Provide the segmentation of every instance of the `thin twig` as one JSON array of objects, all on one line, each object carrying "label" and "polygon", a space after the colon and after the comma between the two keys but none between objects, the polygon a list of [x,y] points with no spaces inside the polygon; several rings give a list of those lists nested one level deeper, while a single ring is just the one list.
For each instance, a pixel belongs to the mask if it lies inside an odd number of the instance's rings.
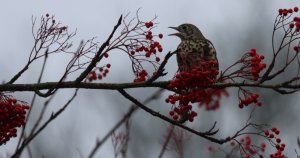
[{"label": "thin twig", "polygon": [[[115,124],[115,126],[110,130],[109,131],[101,140],[97,140],[97,141],[94,147],[90,153],[88,157],[88,158],[92,158],[100,147],[101,147],[104,142],[109,138],[111,134],[119,128],[125,121],[129,119],[134,112],[138,109],[138,106],[134,105],[132,105],[127,112],[119,122]],[[153,100],[158,99],[164,90],[165,89],[160,89],[156,91],[155,91],[149,98],[145,99],[144,104],[148,103]]]}]

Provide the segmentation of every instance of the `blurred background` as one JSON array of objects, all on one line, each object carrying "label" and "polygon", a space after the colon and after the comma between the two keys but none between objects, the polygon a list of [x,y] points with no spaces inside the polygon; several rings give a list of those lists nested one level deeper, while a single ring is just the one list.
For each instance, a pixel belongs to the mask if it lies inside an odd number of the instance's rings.
[{"label": "blurred background", "polygon": [[[135,12],[140,8],[139,17],[145,21],[151,20],[157,14],[159,23],[154,32],[161,33],[165,35],[161,42],[166,52],[175,50],[180,41],[176,38],[166,36],[174,31],[167,28],[171,26],[177,26],[183,23],[192,23],[199,27],[205,37],[212,41],[217,51],[221,70],[225,68],[238,59],[251,48],[255,48],[261,53],[268,57],[271,52],[271,39],[273,24],[279,8],[290,8],[299,5],[299,0],[286,1],[282,0],[230,0],[222,1],[212,0],[208,1],[196,0],[183,1],[179,0],[155,0],[149,1],[141,0],[137,1],[131,0],[122,1],[114,0],[107,1],[99,0],[74,1],[66,0],[36,1],[32,0],[22,1],[2,1],[0,7],[0,48],[1,52],[0,73],[2,82],[7,81],[26,64],[29,54],[34,42],[31,34],[32,22],[32,17],[39,18],[47,13],[54,15],[59,22],[68,26],[69,31],[77,29],[77,34],[73,41],[75,51],[80,41],[96,37],[99,42],[105,41],[121,14],[131,13],[129,17],[135,18]],[[94,145],[97,139],[101,139],[115,124],[125,114],[131,103],[116,92],[105,90],[80,90],[78,96],[65,112],[48,126],[30,145],[34,157],[57,158],[74,158],[87,157]],[[296,157],[295,149],[299,152],[297,145],[297,138],[300,129],[299,118],[299,94],[285,95],[280,95],[272,91],[253,89],[261,94],[264,106],[255,111],[252,122],[265,123],[278,127],[281,131],[280,135],[286,146],[285,154],[289,157]],[[130,138],[127,156],[134,158],[157,158],[166,134],[168,124],[139,109],[132,117],[130,123]],[[223,138],[231,135],[245,124],[249,116],[251,108],[238,109],[237,89],[229,89],[230,97],[222,99],[221,108],[215,111],[207,112],[203,109],[198,109],[198,116],[195,122],[188,125],[202,131],[208,129],[216,120],[218,129],[220,129],[219,136]],[[185,151],[184,157],[195,158],[210,157],[207,147],[212,146],[218,150],[212,157],[226,157],[219,148],[226,149],[226,145],[219,146],[196,136],[190,135],[184,147]],[[107,62],[111,63],[112,67],[108,77],[101,82],[125,82],[132,81],[134,77],[131,71],[129,62],[116,51]],[[48,61],[43,81],[56,81],[62,73],[69,59],[56,55]],[[51,104],[50,109],[44,118],[48,118],[52,111],[56,111],[71,97],[73,90],[68,89],[59,91]],[[16,83],[33,83],[37,81],[41,66],[41,62],[35,62],[30,68]],[[110,138],[97,153],[95,157],[103,158],[114,157],[114,152]],[[162,99],[152,102],[148,105],[166,115],[170,107],[163,100],[170,92],[162,94]],[[18,141],[14,138],[5,145],[0,146],[0,157],[5,157],[12,154]],[[143,89],[129,90],[138,100],[143,100],[157,89]],[[174,56],[166,66],[168,73],[165,79],[171,79],[178,68]],[[36,102],[31,120],[35,120],[45,99],[39,97]],[[33,93],[25,92],[12,94],[18,99],[30,102]],[[167,151],[164,157],[172,157],[176,156],[173,151]],[[22,156],[26,158],[28,155],[26,149]],[[288,74],[279,77],[289,77]]]}]

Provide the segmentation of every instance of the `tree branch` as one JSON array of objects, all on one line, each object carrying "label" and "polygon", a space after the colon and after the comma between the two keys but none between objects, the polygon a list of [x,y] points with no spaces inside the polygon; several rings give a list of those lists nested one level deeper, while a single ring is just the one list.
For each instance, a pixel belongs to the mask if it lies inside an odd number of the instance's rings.
[{"label": "tree branch", "polygon": [[205,132],[199,132],[195,130],[181,124],[180,124],[173,120],[163,115],[158,112],[154,111],[146,106],[144,105],[136,99],[130,95],[125,91],[123,89],[119,89],[121,90],[118,90],[123,96],[138,106],[145,111],[152,115],[161,119],[174,125],[184,129],[194,134],[211,141],[212,142],[219,143],[217,144],[222,144],[230,140],[228,139],[217,139],[209,136],[207,136],[212,134]]},{"label": "tree branch", "polygon": [[[55,85],[57,89],[77,88],[88,89],[93,89],[114,90],[122,89],[139,88],[147,87],[162,88],[170,90],[173,90],[168,88],[170,81],[162,81],[150,83],[148,81],[135,83],[131,82],[125,83],[85,83],[81,82],[79,83],[72,81],[67,81],[63,82],[59,83],[61,84],[57,84],[57,82],[50,82],[31,84],[4,84],[0,85],[0,91],[28,91],[47,90],[53,88]],[[277,84],[272,84],[252,83],[242,82],[240,83],[215,83],[217,84],[203,86],[203,88],[211,88],[218,89],[234,87],[255,87],[269,89],[274,90],[280,93],[282,89],[295,90],[299,90],[300,86],[300,84],[293,84],[295,85],[281,83]],[[295,92],[297,91],[292,91]]]},{"label": "tree branch", "polygon": [[76,80],[76,82],[81,82],[96,65],[101,59],[102,59],[103,55],[101,55],[104,49],[109,45],[110,41],[114,34],[117,29],[121,24],[122,19],[122,15],[121,15],[116,25],[115,25],[113,30],[106,41],[103,43],[97,52],[95,56],[92,60],[90,64],[88,66],[80,75]]}]

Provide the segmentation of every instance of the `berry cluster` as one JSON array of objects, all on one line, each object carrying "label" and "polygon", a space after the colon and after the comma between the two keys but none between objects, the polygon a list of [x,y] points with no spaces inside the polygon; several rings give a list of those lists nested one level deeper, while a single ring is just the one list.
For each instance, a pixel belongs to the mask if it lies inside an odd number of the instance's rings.
[{"label": "berry cluster", "polygon": [[189,121],[193,121],[194,117],[198,114],[192,110],[192,103],[197,103],[201,106],[205,106],[207,110],[212,110],[217,109],[220,105],[219,101],[221,96],[224,92],[227,94],[224,89],[220,89],[204,88],[206,86],[211,85],[217,82],[217,74],[218,76],[217,64],[218,64],[216,60],[202,60],[199,65],[195,67],[192,71],[188,72],[180,72],[176,75],[174,80],[169,83],[169,88],[173,89],[179,93],[177,94],[169,95],[165,102],[172,104],[172,109],[170,113],[174,120],[177,120],[179,116],[183,118],[183,114],[188,114]]},{"label": "berry cluster", "polygon": [[[237,140],[229,142],[231,147],[232,147],[232,151],[235,151],[237,147],[239,149],[243,148],[241,149],[243,150],[238,150],[243,152],[243,156],[242,157],[248,158],[253,157],[258,154],[259,158],[263,158],[264,157],[263,154],[266,150],[267,145],[264,142],[259,145],[253,144],[249,135],[245,135],[247,136],[241,138],[239,142],[236,145],[235,141]],[[270,158],[286,158],[286,156],[282,153],[284,150],[285,146],[286,145],[282,143],[280,138],[278,136],[280,132],[277,128],[274,127],[270,130],[268,130],[264,131],[265,138],[276,148],[276,152],[274,154],[270,154]],[[242,153],[238,153],[239,156]]]},{"label": "berry cluster", "polygon": [[273,139],[275,144],[275,146],[277,150],[275,153],[270,155],[270,158],[286,158],[286,156],[281,152],[283,152],[285,148],[285,144],[281,142],[281,138],[278,137],[278,136],[280,132],[276,127],[274,127],[270,130],[268,130],[264,131],[265,136],[269,138],[269,139]]},{"label": "berry cluster", "polygon": [[241,61],[243,64],[241,71],[242,77],[247,78],[254,81],[257,81],[260,77],[259,75],[262,70],[266,68],[266,64],[265,63],[261,63],[264,58],[264,56],[263,55],[259,55],[256,51],[257,50],[253,48],[246,54],[242,57]]},{"label": "berry cluster", "polygon": [[[158,41],[154,40],[154,37],[157,37],[161,39],[163,38],[163,34],[154,35],[151,30],[154,26],[153,21],[148,21],[150,22],[146,22],[141,26],[140,30],[144,30],[144,31],[137,34],[134,40],[130,38],[130,41],[135,41],[135,42],[128,45],[126,49],[128,50],[128,54],[131,59],[133,65],[133,69],[136,76],[136,77],[133,82],[140,82],[145,81],[148,74],[144,69],[141,63],[145,61],[152,64],[156,69],[156,64],[161,60],[158,56],[157,52],[161,53],[163,50],[162,46]],[[145,31],[143,27],[147,28]],[[152,60],[151,57],[155,57]],[[142,57],[146,57],[146,59],[144,58]]]},{"label": "berry cluster", "polygon": [[292,8],[286,9],[279,9],[278,11],[279,15],[283,16],[287,16],[288,14],[292,14],[294,12],[298,12],[299,8],[298,10],[298,7],[294,7],[292,10]]},{"label": "berry cluster", "polygon": [[298,32],[300,31],[300,17],[295,17],[294,16],[293,21],[292,20],[289,24],[290,29],[296,28],[295,29],[295,31]]},{"label": "berry cluster", "polygon": [[[251,138],[249,135],[245,135],[247,136],[241,138],[240,141],[241,142],[236,143],[237,140],[232,140],[230,143],[231,148],[232,148],[229,155],[226,156],[231,157],[235,157],[235,154],[241,155],[240,154],[244,155],[241,157],[249,158],[253,157],[258,154],[259,158],[263,158],[263,155],[261,155],[265,152],[266,148],[266,144],[265,143],[261,143],[260,146],[252,143]],[[238,149],[240,150],[235,150]],[[235,152],[236,151],[238,152]]]},{"label": "berry cluster", "polygon": [[[289,28],[292,33],[293,33],[297,32],[296,33],[300,32],[300,17],[294,17],[293,20],[288,23],[289,24]],[[295,12],[299,10],[298,9],[296,6],[294,9]],[[294,30],[294,31],[291,30],[295,29]]]},{"label": "berry cluster", "polygon": [[46,19],[45,19],[47,23],[50,19],[52,23],[48,29],[48,33],[51,34],[57,35],[58,34],[63,34],[61,33],[66,32],[67,28],[68,27],[64,26],[60,27],[59,24],[56,24],[56,19],[55,21],[54,16],[50,17],[48,16],[51,16],[47,13],[46,15]]},{"label": "berry cluster", "polygon": [[262,106],[262,102],[258,101],[259,94],[250,92],[251,91],[247,91],[243,89],[240,89],[244,95],[246,97],[243,99],[239,97],[240,103],[239,102],[239,107],[242,108],[245,106],[249,106],[247,105],[254,103],[258,106],[260,106],[258,107]]},{"label": "berry cluster", "polygon": [[144,54],[145,57],[148,58],[152,55],[153,55],[157,58],[155,59],[159,59],[160,58],[156,56],[156,52],[162,52],[163,50],[163,49],[159,42],[158,41],[154,41],[152,42],[148,45],[149,46],[145,45],[133,47],[131,48],[130,53],[132,56],[136,55],[137,52],[138,54],[139,55]]},{"label": "berry cluster", "polygon": [[[293,21],[292,20],[289,24],[290,29],[292,30],[294,28],[296,29],[294,31],[298,33],[299,31],[300,33],[300,17],[295,17],[294,16]],[[300,50],[299,45],[295,45],[293,48],[296,53],[298,53]],[[298,12],[298,9],[296,6],[294,9],[294,11],[296,7],[297,9],[296,9]]]},{"label": "berry cluster", "polygon": [[98,68],[90,72],[87,77],[88,81],[100,80],[105,77],[107,77],[105,76],[109,73],[109,69],[111,66],[111,64],[107,63],[109,64],[107,64],[104,66]]},{"label": "berry cluster", "polygon": [[[253,146],[250,136],[246,135],[248,136],[246,136],[240,140],[244,149],[245,149],[246,156],[244,157],[249,158],[251,157],[251,155],[255,155],[258,154],[259,150],[256,149],[255,146],[254,144]],[[260,155],[259,155],[260,157],[262,156]]]},{"label": "berry cluster", "polygon": [[15,128],[23,126],[25,124],[25,120],[26,110],[30,107],[22,103],[18,103],[16,99],[12,97],[7,98],[7,97],[2,94],[1,93],[0,108],[0,145],[2,145],[9,141],[11,137],[16,137],[17,135],[17,129]]},{"label": "berry cluster", "polygon": [[199,65],[200,66],[197,66],[189,72],[185,71],[180,72],[176,75],[174,80],[169,84],[169,88],[171,88],[180,91],[185,91],[188,89],[202,88],[203,86],[210,85],[216,82],[217,74],[218,76],[219,72],[216,67],[217,67],[217,63],[218,64],[216,60],[202,60]]},{"label": "berry cluster", "polygon": [[[192,111],[192,105],[185,104],[181,104],[181,105],[172,109],[169,113],[170,115],[175,121],[179,119],[179,115],[181,117],[187,117],[187,119],[191,122],[193,122],[195,116],[196,118],[197,114],[195,111]],[[170,102],[169,99],[175,96],[170,95],[168,99],[166,99],[166,102]],[[171,100],[171,102],[174,102],[174,100]],[[180,97],[179,95],[178,97]],[[185,116],[186,115],[188,116]]]},{"label": "berry cluster", "polygon": [[151,21],[147,22],[145,22],[145,27],[148,28],[154,27],[153,26],[153,22]]},{"label": "berry cluster", "polygon": [[146,70],[144,70],[140,71],[137,75],[137,78],[133,80],[135,81],[133,82],[141,82],[145,81],[147,76],[148,76],[148,74]]}]

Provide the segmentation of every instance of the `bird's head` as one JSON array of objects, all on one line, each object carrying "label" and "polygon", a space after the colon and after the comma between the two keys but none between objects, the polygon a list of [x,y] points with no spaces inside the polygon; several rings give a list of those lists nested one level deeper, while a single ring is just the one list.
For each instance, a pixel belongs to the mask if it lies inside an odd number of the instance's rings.
[{"label": "bird's head", "polygon": [[204,39],[204,37],[201,32],[196,26],[192,24],[186,24],[188,23],[184,24],[179,25],[181,26],[175,27],[168,27],[173,29],[179,32],[168,35],[170,36],[176,36],[180,38],[181,40],[185,40],[200,39]]}]

